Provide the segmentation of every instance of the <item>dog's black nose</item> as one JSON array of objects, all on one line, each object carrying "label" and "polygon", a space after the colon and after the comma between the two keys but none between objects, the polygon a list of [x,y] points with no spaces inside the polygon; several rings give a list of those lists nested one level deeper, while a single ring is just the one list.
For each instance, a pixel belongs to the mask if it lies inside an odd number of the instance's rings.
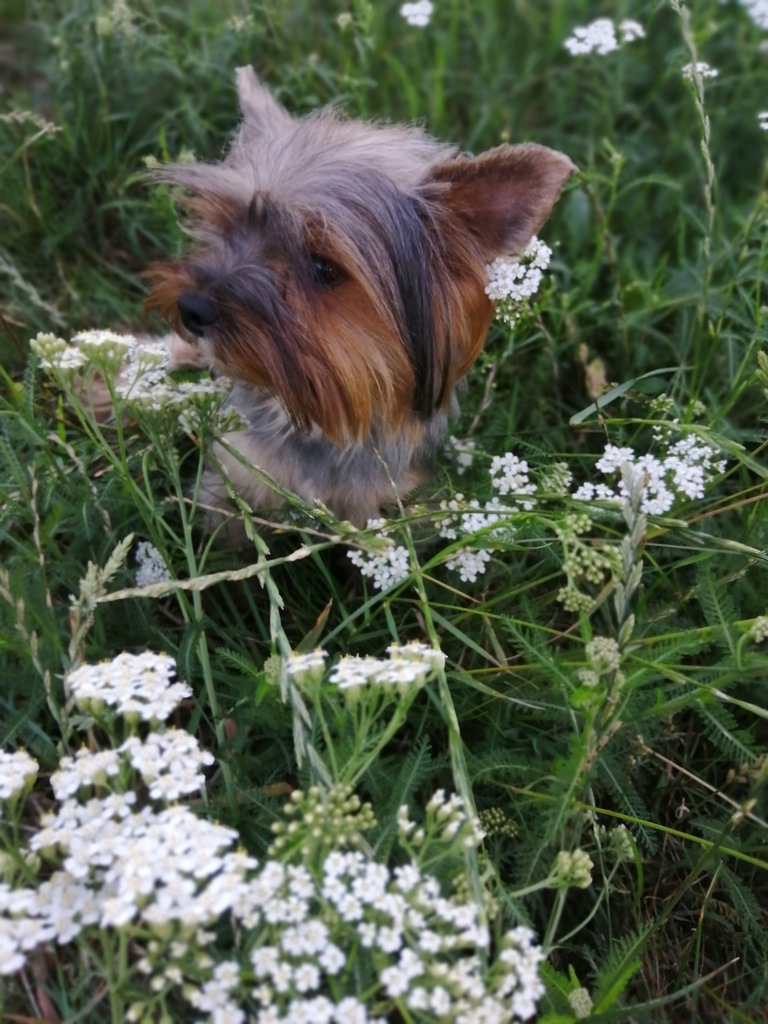
[{"label": "dog's black nose", "polygon": [[191,333],[198,337],[202,336],[206,330],[215,324],[218,319],[218,310],[216,304],[207,297],[191,293],[184,293],[176,300],[181,320],[185,328]]}]

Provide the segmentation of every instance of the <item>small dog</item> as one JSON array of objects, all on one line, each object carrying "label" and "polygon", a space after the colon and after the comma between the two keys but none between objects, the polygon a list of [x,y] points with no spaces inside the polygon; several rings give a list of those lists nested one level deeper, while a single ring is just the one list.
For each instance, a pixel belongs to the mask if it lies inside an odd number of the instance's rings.
[{"label": "small dog", "polygon": [[[188,257],[149,268],[153,284],[147,307],[158,309],[187,343],[185,361],[208,366],[235,381],[230,400],[245,417],[248,428],[226,436],[228,443],[242,455],[242,461],[219,445],[215,453],[236,491],[255,509],[275,509],[281,498],[243,463],[251,463],[310,503],[322,502],[339,517],[363,525],[399,494],[404,496],[424,480],[455,403],[455,388],[479,356],[494,310],[485,293],[485,266],[498,256],[522,251],[548,216],[574,166],[565,155],[535,144],[499,146],[474,158],[461,157],[454,146],[435,141],[419,128],[359,122],[327,108],[302,119],[292,118],[248,67],[236,71],[243,121],[225,158],[219,163],[178,164],[161,169],[156,178],[183,187],[194,221],[190,231],[197,243]],[[205,488],[216,503],[227,503],[224,482],[210,470]]]}]

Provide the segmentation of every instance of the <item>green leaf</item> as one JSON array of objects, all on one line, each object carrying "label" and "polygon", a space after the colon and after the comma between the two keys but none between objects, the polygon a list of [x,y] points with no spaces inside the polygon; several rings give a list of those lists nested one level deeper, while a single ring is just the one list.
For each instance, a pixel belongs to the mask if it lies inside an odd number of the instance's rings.
[{"label": "green leaf", "polygon": [[647,925],[636,932],[625,937],[614,946],[605,965],[598,975],[595,985],[593,997],[593,1014],[604,1012],[614,1005],[625,990],[629,982],[641,967],[641,954],[654,925]]},{"label": "green leaf", "polygon": [[640,381],[652,377],[679,372],[680,367],[667,367],[653,370],[633,378],[618,385],[602,395],[584,409],[570,417],[569,423],[572,427],[581,424],[630,390]]}]

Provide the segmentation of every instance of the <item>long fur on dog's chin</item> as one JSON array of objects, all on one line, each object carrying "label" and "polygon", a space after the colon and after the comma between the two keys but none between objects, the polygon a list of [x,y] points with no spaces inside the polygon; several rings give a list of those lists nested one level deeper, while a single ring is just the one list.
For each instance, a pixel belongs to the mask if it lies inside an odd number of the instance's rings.
[{"label": "long fur on dog's chin", "polygon": [[[566,156],[538,145],[500,146],[473,159],[459,155],[455,147],[432,139],[421,128],[354,121],[329,108],[296,120],[257,79],[252,68],[240,68],[236,74],[243,120],[225,159],[218,163],[181,164],[160,170],[158,179],[181,186],[193,219],[187,227],[195,243],[187,256],[150,269],[154,285],[148,304],[163,313],[196,354],[184,361],[210,365],[237,382],[232,399],[251,425],[232,439],[241,454],[309,502],[322,501],[340,516],[362,523],[392,499],[392,480],[401,495],[420,483],[455,402],[454,391],[481,351],[494,310],[485,292],[487,264],[499,255],[521,251],[544,222],[574,166]],[[275,505],[275,497],[231,455],[216,452],[234,485],[256,509]]]},{"label": "long fur on dog's chin", "polygon": [[[379,515],[382,507],[392,506],[400,495],[407,495],[427,479],[435,452],[446,430],[447,414],[436,415],[426,424],[415,421],[410,430],[403,430],[393,439],[372,435],[360,444],[338,447],[316,427],[308,432],[297,431],[279,400],[271,392],[236,382],[229,400],[249,420],[247,429],[225,435],[224,444],[215,444],[213,453],[231,486],[255,509],[278,509],[284,502],[250,467],[254,465],[311,505],[324,504],[338,517],[362,525]],[[220,509],[224,518],[230,505],[225,484],[218,470],[210,470],[205,475],[203,500],[210,507]]]}]

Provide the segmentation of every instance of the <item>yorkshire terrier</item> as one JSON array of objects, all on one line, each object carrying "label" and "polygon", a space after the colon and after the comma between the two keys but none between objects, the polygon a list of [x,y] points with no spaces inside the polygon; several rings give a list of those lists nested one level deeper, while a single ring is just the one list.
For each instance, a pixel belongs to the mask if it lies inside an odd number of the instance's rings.
[{"label": "yorkshire terrier", "polygon": [[[235,381],[230,400],[249,425],[225,438],[241,459],[217,444],[215,454],[234,488],[254,510],[276,508],[282,500],[247,464],[257,467],[311,504],[321,502],[339,517],[361,525],[423,482],[455,404],[455,388],[477,359],[495,310],[485,291],[487,265],[500,255],[522,252],[548,216],[574,166],[565,155],[536,144],[502,145],[473,158],[459,155],[455,146],[434,140],[420,128],[350,120],[332,108],[294,119],[276,100],[248,66],[236,71],[242,122],[224,159],[217,163],[183,163],[161,169],[157,179],[180,186],[192,216],[193,250],[181,259],[149,268],[153,286],[147,305],[160,311],[184,341],[184,362],[208,366]],[[214,504],[228,504],[226,484],[211,470],[205,488]]]}]

